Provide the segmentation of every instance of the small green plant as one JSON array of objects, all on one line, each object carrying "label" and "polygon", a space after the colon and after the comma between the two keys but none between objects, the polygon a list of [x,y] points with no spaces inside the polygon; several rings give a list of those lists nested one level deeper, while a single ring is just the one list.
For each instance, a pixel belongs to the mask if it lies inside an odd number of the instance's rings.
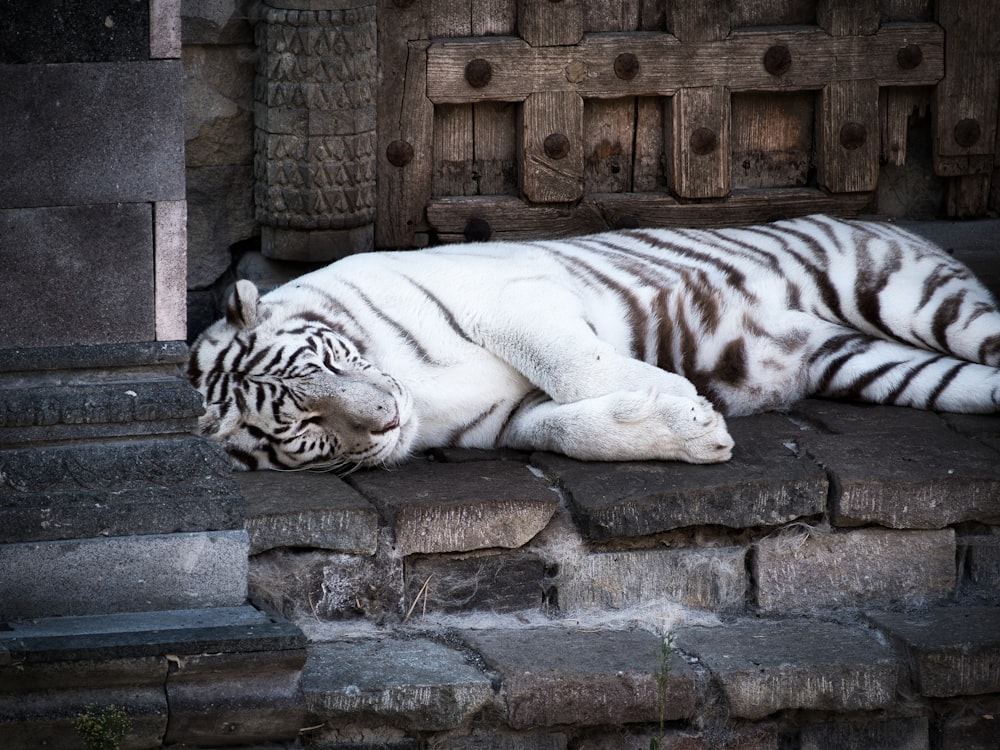
[{"label": "small green plant", "polygon": [[659,668],[653,673],[657,684],[658,692],[659,720],[659,737],[650,739],[650,750],[659,750],[660,743],[665,735],[665,727],[667,696],[670,670],[669,660],[673,650],[673,644],[674,638],[672,633],[668,633],[661,641]]},{"label": "small green plant", "polygon": [[73,725],[88,750],[119,750],[122,740],[132,727],[132,722],[125,709],[114,705],[102,707],[95,705],[89,705],[83,714],[78,715]]}]

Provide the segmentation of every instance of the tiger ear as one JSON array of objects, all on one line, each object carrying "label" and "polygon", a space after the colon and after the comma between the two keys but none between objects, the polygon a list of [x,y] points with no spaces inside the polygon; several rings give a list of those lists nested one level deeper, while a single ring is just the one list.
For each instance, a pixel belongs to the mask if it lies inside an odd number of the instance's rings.
[{"label": "tiger ear", "polygon": [[248,280],[242,279],[235,284],[226,304],[225,311],[225,317],[229,324],[244,330],[252,328],[258,324],[262,318],[260,308],[260,295],[256,286]]}]

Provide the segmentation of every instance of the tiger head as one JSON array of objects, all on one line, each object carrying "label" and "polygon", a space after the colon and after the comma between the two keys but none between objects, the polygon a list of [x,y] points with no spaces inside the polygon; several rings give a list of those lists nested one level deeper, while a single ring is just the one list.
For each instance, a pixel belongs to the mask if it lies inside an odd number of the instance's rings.
[{"label": "tiger head", "polygon": [[203,396],[206,411],[199,421],[199,432],[223,444],[238,469],[284,469],[311,468],[341,471],[363,466],[391,465],[406,457],[416,429],[410,394],[401,384],[369,363],[334,320],[288,304],[267,304],[251,281],[238,281],[226,305],[226,318],[211,325],[192,345],[187,374]]}]

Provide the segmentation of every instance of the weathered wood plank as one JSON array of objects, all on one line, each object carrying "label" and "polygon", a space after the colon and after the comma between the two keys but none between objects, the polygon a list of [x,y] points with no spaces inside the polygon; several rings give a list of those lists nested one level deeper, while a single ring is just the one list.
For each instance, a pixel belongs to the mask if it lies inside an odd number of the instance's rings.
[{"label": "weathered wood plank", "polygon": [[813,127],[815,120],[815,94],[811,92],[791,92],[778,94],[767,93],[739,94],[733,96],[731,132],[732,151],[731,178],[733,188],[801,187],[806,186],[813,147]]},{"label": "weathered wood plank", "polygon": [[522,108],[521,186],[523,194],[532,201],[541,203],[575,201],[583,195],[584,160],[583,135],[583,99],[574,92],[538,92],[527,97]]},{"label": "weathered wood plank", "polygon": [[873,80],[835,81],[823,88],[817,120],[819,124],[817,136],[817,178],[820,185],[836,193],[870,191],[876,189],[878,178],[879,156],[878,83]]},{"label": "weathered wood plank", "polygon": [[615,100],[590,100],[584,103],[584,133],[585,155],[584,185],[587,192],[626,192],[632,189],[632,173],[635,118],[635,98]]},{"label": "weathered wood plank", "polygon": [[928,88],[888,88],[880,90],[879,113],[881,132],[881,161],[895,166],[903,166],[906,162],[907,145],[910,117],[915,114],[925,114],[929,111],[932,94]]},{"label": "weathered wood plank", "polygon": [[478,193],[484,195],[518,194],[518,167],[517,108],[515,104],[500,102],[482,102],[474,105],[474,141],[475,159],[473,176],[478,182]]},{"label": "weathered wood plank", "polygon": [[536,0],[518,0],[517,14],[519,34],[530,46],[537,47],[568,45],[575,45],[582,38],[584,31],[584,15],[583,0],[561,0],[557,2],[540,2]]},{"label": "weathered wood plank", "polygon": [[657,97],[638,97],[636,101],[636,115],[635,142],[633,160],[633,179],[632,190],[636,192],[648,192],[666,190],[664,123],[665,100]]},{"label": "weathered wood plank", "polygon": [[640,29],[641,0],[587,0],[584,18],[584,28],[586,32],[600,32],[633,31]]},{"label": "weathered wood plank", "polygon": [[517,29],[517,0],[475,0],[471,5],[470,11],[471,19],[471,32],[473,36],[514,35]]},{"label": "weathered wood plank", "polygon": [[433,130],[433,160],[431,186],[431,194],[435,196],[446,195],[477,195],[477,185],[472,175],[474,155],[473,140],[473,104],[450,105],[446,104],[435,107]]},{"label": "weathered wood plank", "polygon": [[818,0],[816,9],[817,23],[833,36],[864,35],[874,34],[879,29],[880,15],[875,0]]},{"label": "weathered wood plank", "polygon": [[425,229],[424,208],[430,199],[433,105],[426,95],[426,52],[429,41],[408,42],[406,59],[401,78],[401,85],[380,99],[380,115],[377,122],[379,150],[378,170],[379,188],[375,243],[379,247],[410,247],[419,244],[417,234]]},{"label": "weathered wood plank", "polygon": [[686,88],[677,92],[671,103],[671,119],[666,122],[669,128],[665,138],[670,145],[669,179],[675,192],[684,198],[723,198],[730,192],[730,92],[723,86],[697,88]]},{"label": "weathered wood plank", "polygon": [[[944,76],[944,35],[936,24],[887,24],[875,35],[863,37],[833,37],[821,31],[757,30],[733,32],[726,40],[715,42],[681,43],[672,35],[646,32],[588,35],[573,49],[558,47],[532,48],[520,39],[494,38],[435,42],[428,51],[428,96],[435,102],[463,102],[487,100],[521,101],[535,91],[573,91],[586,98],[619,98],[625,96],[670,96],[683,87],[727,86],[734,91],[782,91],[821,88],[832,80],[874,79],[882,86],[933,85]],[[771,75],[763,65],[765,53],[773,46],[787,46],[792,65],[782,75]],[[465,64],[480,57],[491,64],[491,80],[477,89],[465,81]],[[628,81],[615,74],[614,59],[625,50],[633,54],[638,62],[638,73]],[[898,61],[899,50],[911,45],[920,48],[920,64],[903,68]]]},{"label": "weathered wood plank", "polygon": [[732,5],[732,24],[734,28],[762,26],[816,24],[816,0],[743,0]]},{"label": "weathered wood plank", "polygon": [[820,190],[805,188],[734,192],[725,203],[681,204],[665,194],[591,194],[574,206],[532,205],[514,197],[500,196],[437,198],[429,204],[427,210],[429,220],[443,242],[461,242],[466,240],[465,229],[472,218],[485,223],[491,228],[491,239],[524,240],[577,236],[619,227],[654,226],[708,227],[750,224],[815,213],[825,213],[838,216],[857,216],[874,210],[873,197],[868,193],[832,196]]},{"label": "weathered wood plank", "polygon": [[728,3],[716,2],[705,2],[705,0],[672,0],[667,4],[666,15],[666,29],[679,39],[686,42],[723,40],[730,32],[730,14]]}]

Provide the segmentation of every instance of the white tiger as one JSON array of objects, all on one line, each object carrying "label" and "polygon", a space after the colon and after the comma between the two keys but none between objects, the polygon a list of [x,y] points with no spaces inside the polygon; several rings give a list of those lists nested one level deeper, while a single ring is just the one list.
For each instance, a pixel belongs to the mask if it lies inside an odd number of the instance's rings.
[{"label": "white tiger", "polygon": [[417,251],[383,252],[352,256],[290,282],[261,298],[250,281],[237,282],[224,319],[209,327],[192,346],[189,375],[207,403],[199,429],[222,443],[240,469],[395,465],[415,451],[440,446],[553,450],[583,460],[677,459],[694,463],[726,461],[734,448],[723,417],[779,408],[812,394],[956,412],[997,413],[1000,398],[1000,315],[990,295],[963,265],[929,242],[893,226],[815,216],[748,228],[707,230],[635,229],[573,239],[452,245]]}]

